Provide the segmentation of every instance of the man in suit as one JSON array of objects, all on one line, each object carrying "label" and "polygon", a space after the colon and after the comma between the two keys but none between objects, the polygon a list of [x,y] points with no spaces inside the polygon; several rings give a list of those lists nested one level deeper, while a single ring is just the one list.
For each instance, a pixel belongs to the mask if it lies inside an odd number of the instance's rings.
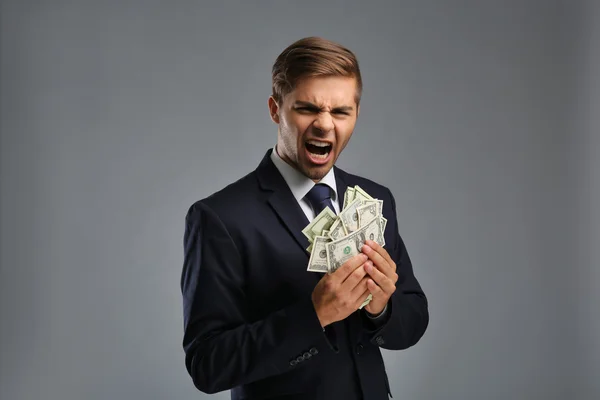
[{"label": "man in suit", "polygon": [[[184,262],[181,281],[184,309],[184,345],[186,366],[196,387],[208,394],[231,389],[232,399],[387,399],[391,392],[380,349],[401,350],[416,344],[424,333],[429,321],[427,300],[413,273],[411,262],[398,230],[395,200],[387,188],[367,179],[344,172],[333,165],[351,137],[358,116],[362,83],[357,60],[352,52],[336,43],[312,36],[293,43],[279,55],[273,67],[273,93],[268,102],[271,119],[279,126],[276,147],[268,150],[257,168],[244,177],[191,206],[186,216],[184,243]],[[339,213],[346,188],[355,184],[383,202],[383,216],[389,220],[384,234],[386,247],[368,240],[359,254],[350,259],[333,273],[323,275],[306,271],[309,255],[306,250],[309,243],[300,231],[326,206]],[[374,298],[364,309],[358,308],[370,293]]]}]

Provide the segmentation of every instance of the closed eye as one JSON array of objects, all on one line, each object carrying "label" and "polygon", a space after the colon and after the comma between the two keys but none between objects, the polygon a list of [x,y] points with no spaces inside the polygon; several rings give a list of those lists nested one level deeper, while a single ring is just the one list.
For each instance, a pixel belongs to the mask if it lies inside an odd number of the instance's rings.
[{"label": "closed eye", "polygon": [[299,111],[315,113],[321,111],[319,110],[314,108],[306,107],[298,107],[295,109]]},{"label": "closed eye", "polygon": [[[322,111],[320,110],[315,108],[305,107],[297,107],[296,110],[304,112],[314,113],[318,113]],[[332,114],[343,115],[349,116],[350,114],[349,112],[340,110],[334,110],[333,109]]]}]

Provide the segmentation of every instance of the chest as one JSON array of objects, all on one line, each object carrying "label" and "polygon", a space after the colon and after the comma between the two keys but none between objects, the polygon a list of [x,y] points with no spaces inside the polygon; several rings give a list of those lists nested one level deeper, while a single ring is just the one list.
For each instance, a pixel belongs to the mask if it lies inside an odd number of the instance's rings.
[{"label": "chest", "polygon": [[[244,265],[244,289],[247,299],[251,303],[249,309],[254,310],[258,313],[257,317],[274,311],[310,295],[323,274],[307,271],[310,254],[305,249],[309,244],[308,240],[302,237],[301,245],[296,234],[272,212],[260,213],[260,217],[254,220],[258,222],[247,225],[238,242]],[[304,227],[298,226],[299,232]]]}]

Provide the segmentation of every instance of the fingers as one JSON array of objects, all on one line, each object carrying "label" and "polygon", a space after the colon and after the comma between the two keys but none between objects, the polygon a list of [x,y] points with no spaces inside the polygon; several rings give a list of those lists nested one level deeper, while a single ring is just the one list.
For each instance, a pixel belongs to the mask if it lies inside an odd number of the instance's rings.
[{"label": "fingers", "polygon": [[363,291],[361,295],[357,297],[356,304],[355,302],[354,309],[357,310],[371,293],[370,292],[367,288],[365,291]]},{"label": "fingers", "polygon": [[394,273],[396,269],[396,265],[395,263],[389,254],[386,249],[385,249],[376,242],[375,242],[371,240],[367,240],[365,243],[373,250],[378,254],[384,259],[386,260],[389,265],[394,271]]},{"label": "fingers", "polygon": [[[383,256],[374,250],[374,249],[367,245],[365,245],[361,250],[366,254],[373,263],[379,267],[385,267],[385,269],[392,269],[387,266],[388,262],[387,261]],[[383,273],[383,268],[382,271]]]},{"label": "fingers", "polygon": [[376,267],[390,279],[395,283],[397,280],[396,267],[395,263],[390,264],[386,257],[383,256],[378,252],[371,247],[372,246],[365,245],[361,250],[366,254]]},{"label": "fingers", "polygon": [[372,279],[367,278],[367,288],[372,295],[377,298],[382,297],[386,294],[385,293]]},{"label": "fingers", "polygon": [[396,290],[395,282],[393,281],[387,276],[383,273],[370,262],[369,261],[365,263],[363,268],[369,275],[372,279],[388,296],[392,294]]},{"label": "fingers", "polygon": [[[349,296],[353,299],[360,298],[364,292],[367,288],[367,281],[371,279],[367,276],[363,276],[351,291]],[[364,268],[359,268],[363,269],[364,272]],[[364,302],[364,298],[363,296],[363,300]]]},{"label": "fingers", "polygon": [[340,283],[344,282],[350,275],[368,259],[368,256],[362,253],[361,253],[352,257],[347,261],[331,275],[334,279]]},{"label": "fingers", "polygon": [[361,281],[367,273],[364,268],[364,263],[358,267],[347,277],[345,281],[342,282],[341,287],[341,291],[352,291]]}]

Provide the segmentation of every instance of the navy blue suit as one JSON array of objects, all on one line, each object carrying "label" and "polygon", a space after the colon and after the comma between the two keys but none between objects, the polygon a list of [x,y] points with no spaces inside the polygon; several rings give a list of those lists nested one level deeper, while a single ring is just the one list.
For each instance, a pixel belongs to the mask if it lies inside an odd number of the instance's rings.
[{"label": "navy blue suit", "polygon": [[429,320],[427,300],[413,273],[411,262],[398,231],[394,198],[387,188],[334,167],[339,202],[347,187],[358,185],[374,197],[384,201],[383,215],[388,221],[385,236],[387,250],[397,265],[397,289],[390,299],[385,320],[375,325],[361,309],[322,330],[312,303],[311,294],[322,274],[306,272],[309,256],[306,250],[309,244],[301,232],[309,222],[283,178],[272,162],[269,149],[257,169],[216,193],[192,205],[187,213],[184,240],[184,262],[181,281],[184,310],[184,337],[185,363],[196,387],[208,394],[231,389],[232,399],[354,399],[377,400],[388,399],[389,384],[379,347],[396,351],[416,344],[425,332]]}]

